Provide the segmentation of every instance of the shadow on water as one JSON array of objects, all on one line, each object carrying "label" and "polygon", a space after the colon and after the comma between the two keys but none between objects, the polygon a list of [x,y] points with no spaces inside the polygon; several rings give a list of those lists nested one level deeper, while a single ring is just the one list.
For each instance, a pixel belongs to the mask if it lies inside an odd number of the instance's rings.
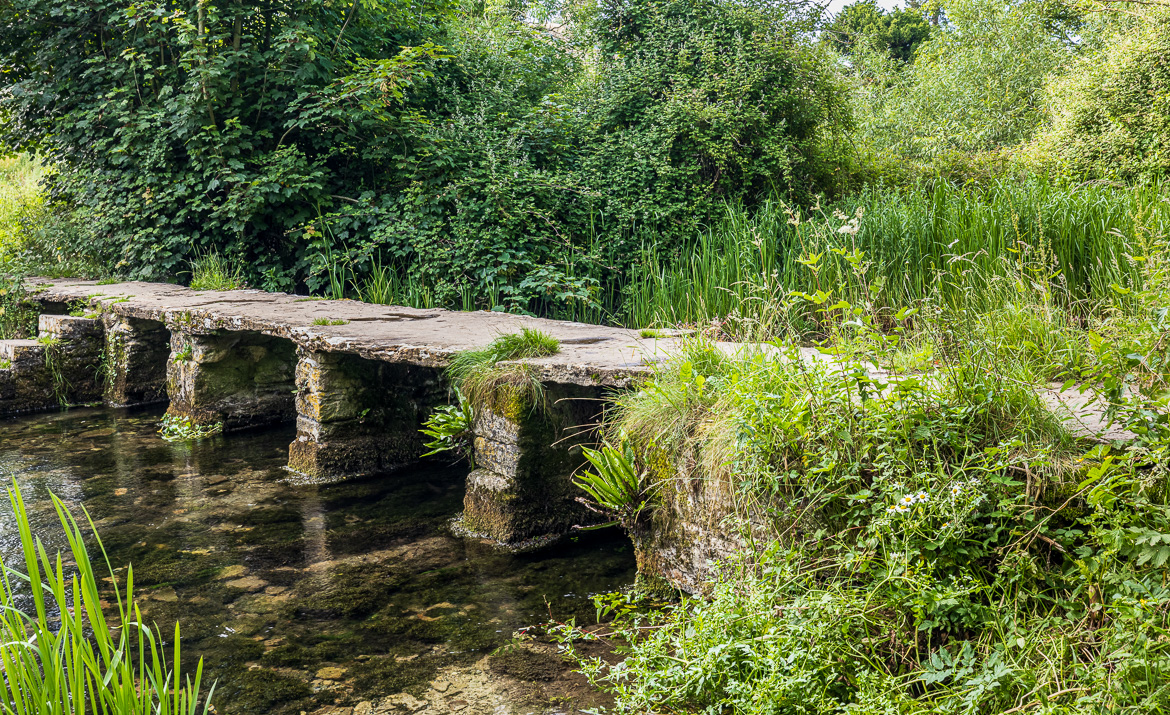
[{"label": "shadow on water", "polygon": [[[434,466],[328,486],[291,485],[283,470],[293,430],[281,428],[235,434],[195,444],[170,444],[156,434],[161,410],[82,409],[0,422],[0,477],[16,477],[28,501],[35,529],[53,547],[65,546],[47,495],[51,490],[73,507],[84,505],[92,515],[116,568],[132,562],[138,594],[147,616],[166,632],[180,619],[187,653],[204,657],[210,675],[219,681],[216,698],[220,713],[291,713],[403,692],[420,696],[440,669],[473,663],[508,641],[517,628],[554,618],[591,622],[595,614],[589,595],[632,583],[635,563],[628,542],[615,535],[593,534],[529,555],[509,555],[478,541],[453,537],[447,523],[462,507],[465,469]],[[19,541],[7,508],[0,510],[0,554],[7,562],[19,558]]]}]

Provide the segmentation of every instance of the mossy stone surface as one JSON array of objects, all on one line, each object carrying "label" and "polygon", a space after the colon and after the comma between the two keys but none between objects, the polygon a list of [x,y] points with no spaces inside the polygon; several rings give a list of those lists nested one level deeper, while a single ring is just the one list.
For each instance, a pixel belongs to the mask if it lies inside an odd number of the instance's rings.
[{"label": "mossy stone surface", "polygon": [[353,355],[299,349],[296,371],[297,436],[289,447],[289,469],[317,482],[334,481],[390,471],[418,461],[426,450],[419,430],[432,410],[445,401],[446,391],[437,370],[370,360]]},{"label": "mossy stone surface", "polygon": [[105,383],[105,403],[117,407],[154,404],[166,400],[166,368],[171,356],[171,334],[163,323],[105,312],[102,317],[105,327],[105,368],[108,373]]},{"label": "mossy stone surface", "polygon": [[480,468],[469,477],[462,521],[466,529],[508,545],[532,539],[567,533],[574,525],[591,523],[595,517],[574,500],[580,495],[570,475],[585,462],[580,447],[596,438],[593,429],[598,422],[602,393],[597,389],[573,385],[551,384],[544,386],[544,397],[538,410],[529,402],[515,401],[516,391],[506,384],[493,405],[501,410],[480,408],[474,425],[476,462]]},{"label": "mossy stone surface", "polygon": [[171,332],[171,353],[167,366],[167,391],[170,397],[168,415],[188,419],[199,425],[222,423],[226,431],[290,421],[295,418],[294,392],[295,347],[291,341],[246,331],[224,331],[198,334],[177,330]]}]

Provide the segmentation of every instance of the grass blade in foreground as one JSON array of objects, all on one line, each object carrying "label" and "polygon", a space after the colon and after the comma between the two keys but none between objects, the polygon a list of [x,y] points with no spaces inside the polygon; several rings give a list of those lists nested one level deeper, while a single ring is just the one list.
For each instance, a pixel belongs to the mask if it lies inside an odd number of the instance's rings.
[{"label": "grass blade in foreground", "polygon": [[201,660],[193,677],[180,673],[180,631],[176,624],[169,667],[161,632],[143,624],[141,613],[133,599],[133,568],[128,566],[124,593],[120,587],[96,532],[95,541],[114,585],[116,620],[107,621],[108,604],[103,604],[97,578],[80,526],[55,494],[52,501],[70,546],[71,564],[58,553],[51,556],[39,538],[34,536],[20,490],[15,483],[8,490],[23,548],[24,572],[4,563],[0,580],[0,664],[6,677],[0,682],[0,709],[21,715],[74,713],[188,715],[208,711],[213,688],[201,702]]}]

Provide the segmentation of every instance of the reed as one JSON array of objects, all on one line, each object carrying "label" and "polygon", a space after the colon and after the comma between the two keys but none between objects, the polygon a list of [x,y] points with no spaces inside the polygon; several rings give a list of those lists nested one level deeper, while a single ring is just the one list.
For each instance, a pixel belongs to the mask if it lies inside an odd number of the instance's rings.
[{"label": "reed", "polygon": [[[180,629],[176,623],[170,648],[164,647],[163,632],[146,624],[133,596],[133,568],[127,567],[123,589],[95,532],[94,538],[113,585],[112,607],[106,603],[79,524],[55,495],[51,499],[69,545],[68,554],[51,554],[32,531],[26,506],[15,482],[8,490],[23,553],[23,571],[3,563],[0,581],[0,662],[5,676],[0,681],[0,705],[4,712],[19,715],[101,714],[136,715],[190,715],[209,712],[214,685],[202,699],[202,659],[191,676],[181,673]],[[86,513],[90,530],[94,526]]]},{"label": "reed", "polygon": [[[1025,182],[1006,180],[984,187],[956,187],[944,182],[905,190],[870,187],[836,204],[800,214],[775,200],[753,211],[730,205],[722,221],[707,228],[673,261],[652,244],[645,248],[631,275],[620,314],[622,323],[634,327],[715,323],[750,316],[755,308],[779,296],[832,288],[850,301],[864,293],[879,305],[899,307],[936,295],[952,307],[985,310],[1001,306],[1005,296],[994,284],[1020,278],[1047,283],[1069,312],[1086,312],[1115,286],[1134,288],[1140,278],[1132,258],[1146,250],[1136,243],[1139,221],[1156,234],[1170,229],[1170,205],[1164,185],[1125,187],[1097,184],[1077,185],[1038,179]],[[825,261],[816,275],[800,261],[816,255],[831,256],[834,249],[860,251],[872,284],[858,287],[838,261]],[[840,232],[861,210],[855,232]],[[807,327],[797,315],[787,315],[787,324]]]}]

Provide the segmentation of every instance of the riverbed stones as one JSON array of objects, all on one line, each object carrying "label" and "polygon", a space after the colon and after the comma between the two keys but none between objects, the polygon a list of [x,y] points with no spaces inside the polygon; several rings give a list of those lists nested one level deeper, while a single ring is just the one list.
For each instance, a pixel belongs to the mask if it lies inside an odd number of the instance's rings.
[{"label": "riverbed stones", "polygon": [[580,447],[596,440],[595,430],[600,414],[600,390],[577,385],[545,384],[542,395],[536,399],[516,399],[506,387],[491,404],[478,406],[474,425],[476,469],[468,477],[461,528],[508,546],[534,544],[566,533],[575,525],[589,522],[592,515],[574,500],[579,493],[570,476],[584,461]]},{"label": "riverbed stones", "polygon": [[187,420],[196,425],[222,424],[225,431],[235,430],[293,420],[295,413],[293,390],[296,359],[294,345],[286,340],[248,331],[215,331],[204,333],[173,330],[170,337],[170,356],[167,368],[167,391],[170,397],[168,416]]},{"label": "riverbed stones", "polygon": [[345,478],[387,472],[417,461],[426,450],[419,430],[434,407],[445,401],[446,390],[437,369],[369,360],[350,354],[300,349],[296,369],[297,436],[289,448],[289,469],[315,482],[337,481]]},{"label": "riverbed stones", "polygon": [[103,316],[106,339],[106,356],[108,378],[104,395],[107,405],[119,407],[151,404],[167,400],[167,367],[171,351],[169,333],[163,322],[106,312]]}]

